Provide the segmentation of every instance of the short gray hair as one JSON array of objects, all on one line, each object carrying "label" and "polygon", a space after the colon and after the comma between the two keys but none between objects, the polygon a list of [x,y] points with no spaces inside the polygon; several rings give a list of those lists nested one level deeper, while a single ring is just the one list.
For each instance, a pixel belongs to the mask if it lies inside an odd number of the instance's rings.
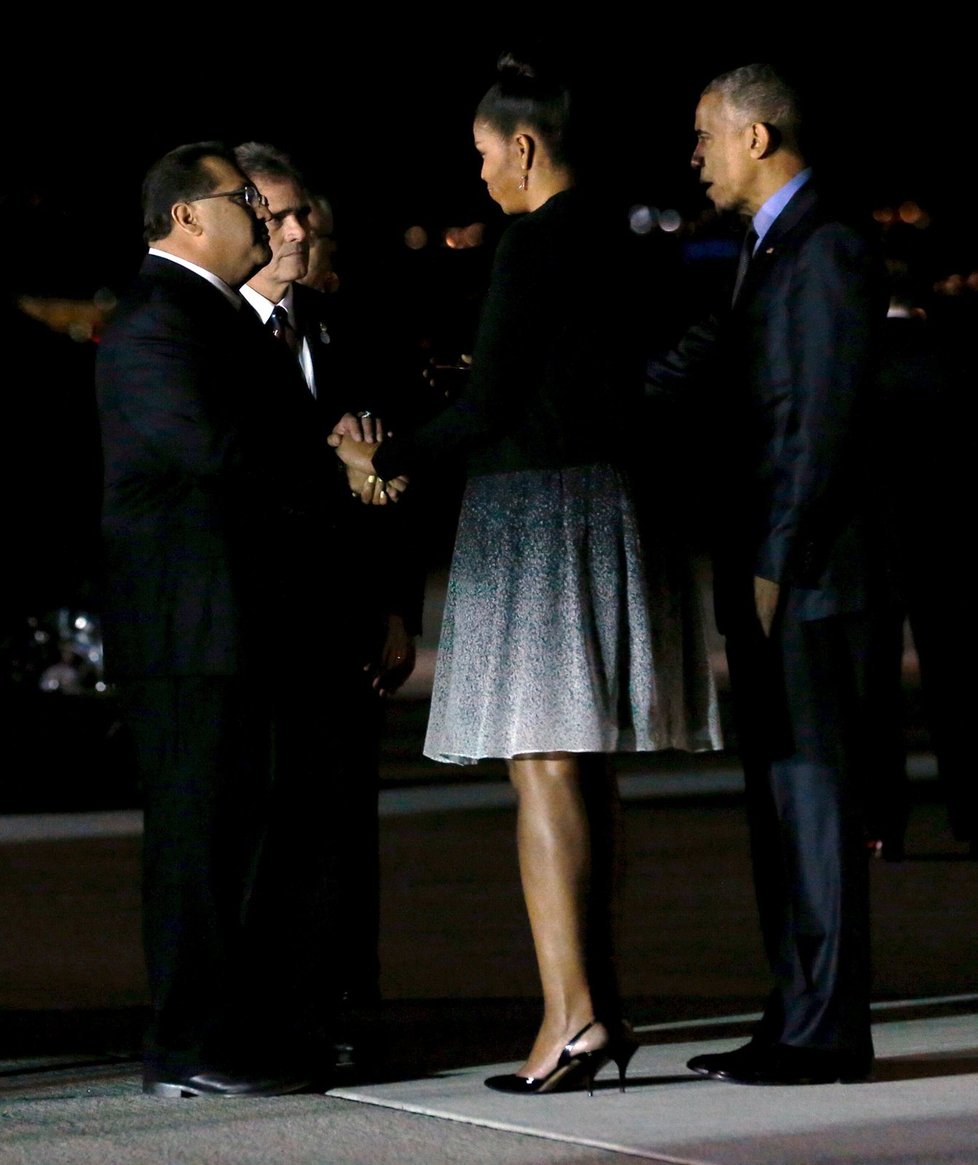
[{"label": "short gray hair", "polygon": [[238,167],[252,180],[259,175],[269,178],[291,181],[300,187],[305,185],[302,175],[288,154],[273,145],[251,141],[242,143],[235,147],[234,152]]},{"label": "short gray hair", "polygon": [[776,130],[781,140],[798,148],[802,127],[801,99],[797,88],[770,64],[756,63],[737,68],[716,77],[705,87],[701,95],[716,94],[745,119],[745,123],[761,121]]}]

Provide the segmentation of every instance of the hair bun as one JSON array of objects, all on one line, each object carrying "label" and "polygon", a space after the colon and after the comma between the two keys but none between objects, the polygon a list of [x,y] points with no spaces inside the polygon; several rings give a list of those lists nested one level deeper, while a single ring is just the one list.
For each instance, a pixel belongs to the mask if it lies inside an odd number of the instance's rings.
[{"label": "hair bun", "polygon": [[513,51],[507,50],[500,55],[497,61],[497,71],[502,74],[533,79],[538,75],[536,67],[524,58]]}]

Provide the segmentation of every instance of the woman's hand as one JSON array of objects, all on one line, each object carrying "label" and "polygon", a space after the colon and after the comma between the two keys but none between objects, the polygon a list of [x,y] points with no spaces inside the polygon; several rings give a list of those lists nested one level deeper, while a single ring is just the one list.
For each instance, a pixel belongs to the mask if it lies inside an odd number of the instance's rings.
[{"label": "woman's hand", "polygon": [[380,443],[353,438],[348,434],[340,433],[334,430],[327,439],[328,444],[335,449],[346,470],[351,492],[365,504],[384,505],[389,501],[396,502],[407,487],[408,478],[401,476],[386,482],[376,475],[371,459]]},{"label": "woman's hand", "polygon": [[359,496],[363,504],[386,504],[387,499],[385,485],[375,474],[371,459],[379,444],[358,439],[334,430],[327,438],[327,443],[336,450],[337,455],[345,466],[349,485],[354,496]]}]

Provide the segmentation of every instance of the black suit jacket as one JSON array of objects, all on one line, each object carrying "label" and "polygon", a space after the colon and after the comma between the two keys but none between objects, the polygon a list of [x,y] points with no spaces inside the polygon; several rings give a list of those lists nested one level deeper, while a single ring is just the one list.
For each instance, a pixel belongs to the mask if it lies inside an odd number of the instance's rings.
[{"label": "black suit jacket", "polygon": [[279,344],[261,328],[243,299],[238,307],[203,277],[167,259],[148,255],[130,291],[121,301],[98,349],[96,383],[103,444],[104,629],[107,671],[113,676],[229,675],[254,667],[270,667],[289,636],[282,623],[335,591],[335,574],[328,569],[337,518],[334,464],[315,405]]},{"label": "black suit jacket", "polygon": [[753,615],[753,576],[768,578],[786,587],[799,618],[812,619],[864,608],[869,597],[875,559],[869,527],[869,438],[875,410],[876,376],[887,297],[879,249],[867,234],[833,215],[810,182],[795,194],[768,231],[748,270],[735,303],[692,329],[672,354],[649,363],[650,394],[667,394],[693,380],[709,392],[709,410],[698,414],[709,429],[715,511],[712,534],[716,555],[714,584],[721,631],[734,619]]},{"label": "black suit jacket", "polygon": [[363,399],[364,385],[357,382],[356,371],[357,354],[345,320],[334,301],[335,296],[298,284],[293,284],[293,306],[296,328],[308,342],[312,361],[319,405],[330,427],[345,413],[378,406],[376,401],[369,404]]},{"label": "black suit jacket", "polygon": [[[352,585],[347,608],[347,619],[361,621],[363,643],[368,643],[370,634],[383,635],[389,613],[402,616],[411,635],[421,633],[426,569],[414,495],[409,492],[400,502],[382,507],[364,506],[357,497],[352,499],[343,465],[331,450],[333,492],[337,526],[336,558],[338,570],[347,572]],[[293,310],[296,328],[309,344],[316,389],[315,403],[321,430],[328,433],[344,414],[369,409],[386,421],[390,392],[388,365],[382,360],[366,360],[365,340],[358,322],[336,302],[339,293],[329,294],[294,283],[293,288]]]}]

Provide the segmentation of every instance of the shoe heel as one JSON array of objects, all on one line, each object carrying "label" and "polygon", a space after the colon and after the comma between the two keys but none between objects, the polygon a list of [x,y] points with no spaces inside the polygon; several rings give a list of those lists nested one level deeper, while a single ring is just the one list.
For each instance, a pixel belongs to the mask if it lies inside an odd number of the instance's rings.
[{"label": "shoe heel", "polygon": [[610,1051],[610,1057],[615,1063],[618,1071],[619,1083],[619,1091],[623,1094],[626,1090],[626,1081],[627,1069],[639,1046],[637,1041],[623,1042]]}]

